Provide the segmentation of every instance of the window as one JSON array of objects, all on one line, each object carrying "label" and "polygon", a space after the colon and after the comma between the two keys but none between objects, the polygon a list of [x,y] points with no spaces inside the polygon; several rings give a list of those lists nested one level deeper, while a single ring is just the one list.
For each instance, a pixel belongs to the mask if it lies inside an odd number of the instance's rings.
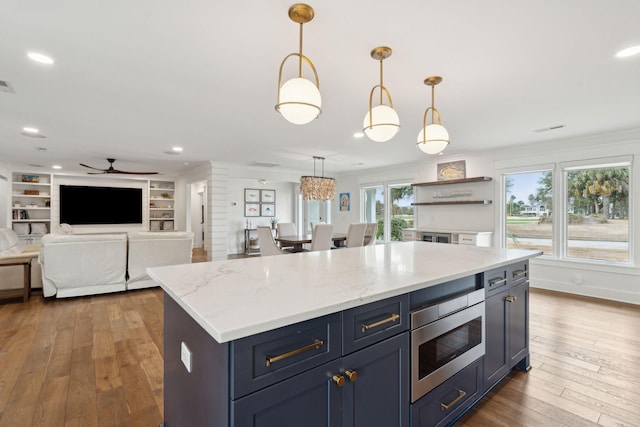
[{"label": "window", "polygon": [[552,205],[553,201],[553,174],[551,170],[542,171],[506,174],[504,179],[506,199],[504,217],[506,221],[505,228],[506,248],[513,248],[542,250],[544,255],[553,255],[553,229],[552,225],[553,215]]},{"label": "window", "polygon": [[[632,156],[622,156],[613,158],[574,161],[547,165],[536,170],[520,170],[503,173],[503,235],[503,245],[508,248],[531,249],[541,250],[544,255],[558,259],[597,263],[618,264],[628,264],[632,262],[633,207],[629,199],[632,192]],[[563,173],[553,173],[557,169]]]},{"label": "window", "polygon": [[409,184],[401,183],[403,184],[394,184],[371,186],[362,188],[363,211],[364,222],[375,222],[378,224],[377,233],[377,240],[388,241],[402,241],[402,230],[406,228],[411,228],[414,224],[414,213],[412,204],[413,200],[413,187]]},{"label": "window", "polygon": [[364,187],[362,190],[364,208],[363,210],[365,222],[374,222],[378,223],[377,240],[384,240],[384,193],[383,186],[376,186],[372,187]]},{"label": "window", "polygon": [[565,168],[565,183],[567,212],[565,222],[566,231],[565,256],[571,258],[619,262],[629,262],[629,220],[630,164],[621,165],[596,165]]},{"label": "window", "polygon": [[402,230],[413,227],[414,221],[414,210],[412,205],[413,199],[413,187],[409,184],[404,184],[400,185],[389,185],[388,187],[391,200],[390,227],[391,241],[402,241]]}]

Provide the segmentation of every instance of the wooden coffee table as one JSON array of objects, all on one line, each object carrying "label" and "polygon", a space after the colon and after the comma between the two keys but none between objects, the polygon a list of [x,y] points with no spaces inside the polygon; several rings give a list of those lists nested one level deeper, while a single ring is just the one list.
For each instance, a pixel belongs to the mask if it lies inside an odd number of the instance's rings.
[{"label": "wooden coffee table", "polygon": [[22,297],[24,302],[29,301],[31,290],[31,266],[32,258],[14,258],[12,259],[0,261],[0,268],[3,267],[23,265],[23,289],[12,289],[0,291],[0,300],[11,299]]}]

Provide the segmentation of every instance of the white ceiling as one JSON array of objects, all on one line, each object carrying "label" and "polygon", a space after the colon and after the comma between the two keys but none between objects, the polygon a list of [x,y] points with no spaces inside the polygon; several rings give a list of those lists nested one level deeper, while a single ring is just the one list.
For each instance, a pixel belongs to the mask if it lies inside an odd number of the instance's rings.
[{"label": "white ceiling", "polygon": [[[640,3],[636,0],[508,0],[462,1],[319,0],[314,3],[315,19],[304,26],[304,52],[318,69],[324,112],[311,124],[300,126],[289,124],[275,110],[278,67],[286,55],[298,50],[298,25],[289,20],[287,12],[292,0],[205,0],[2,0],[0,19],[0,80],[8,81],[15,93],[0,93],[0,159],[12,165],[63,166],[63,172],[85,173],[79,162],[107,168],[107,157],[117,158],[116,167],[126,170],[156,170],[173,176],[206,159],[247,164],[262,162],[278,164],[284,169],[312,170],[314,155],[326,157],[326,174],[411,162],[427,156],[414,146],[425,109],[430,105],[430,89],[422,83],[429,75],[441,75],[444,80],[435,90],[435,103],[452,138],[447,154],[463,153],[615,130],[640,127],[640,55],[622,60],[613,57],[619,49],[640,44]],[[352,137],[361,128],[371,88],[379,81],[379,64],[370,57],[370,50],[379,45],[391,46],[394,54],[384,62],[384,85],[390,90],[402,127],[394,139],[384,144]],[[27,60],[26,51],[46,52],[57,61],[50,67]],[[23,126],[37,126],[47,139],[32,138],[21,135]],[[164,153],[176,144],[185,148],[181,156]],[[555,131],[533,132],[561,124],[567,127]],[[297,68],[293,64],[286,72],[290,78]]]}]

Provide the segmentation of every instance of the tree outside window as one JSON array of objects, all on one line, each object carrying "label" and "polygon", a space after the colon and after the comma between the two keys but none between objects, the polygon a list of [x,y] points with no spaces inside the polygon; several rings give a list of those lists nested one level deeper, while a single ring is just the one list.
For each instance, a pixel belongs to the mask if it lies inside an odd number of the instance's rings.
[{"label": "tree outside window", "polygon": [[619,262],[629,262],[629,196],[630,192],[629,177],[629,166],[623,167],[599,167],[575,169],[566,171],[567,214],[566,223],[566,257]]}]

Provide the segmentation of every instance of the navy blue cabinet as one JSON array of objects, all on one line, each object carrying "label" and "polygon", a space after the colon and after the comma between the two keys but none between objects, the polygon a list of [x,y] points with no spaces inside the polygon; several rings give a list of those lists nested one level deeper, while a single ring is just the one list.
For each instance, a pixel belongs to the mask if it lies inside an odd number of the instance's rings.
[{"label": "navy blue cabinet", "polygon": [[338,426],[371,427],[408,426],[409,419],[408,350],[409,336],[407,332],[303,373],[232,402],[232,425],[236,427],[321,427]]},{"label": "navy blue cabinet", "polygon": [[[529,298],[528,262],[525,262],[513,264],[504,269],[485,273],[487,297],[485,301],[486,311],[486,348],[484,370],[485,368],[485,388],[490,388],[506,375],[513,367],[524,370],[529,369],[529,320],[528,316]],[[490,281],[495,284],[489,287]]]}]

